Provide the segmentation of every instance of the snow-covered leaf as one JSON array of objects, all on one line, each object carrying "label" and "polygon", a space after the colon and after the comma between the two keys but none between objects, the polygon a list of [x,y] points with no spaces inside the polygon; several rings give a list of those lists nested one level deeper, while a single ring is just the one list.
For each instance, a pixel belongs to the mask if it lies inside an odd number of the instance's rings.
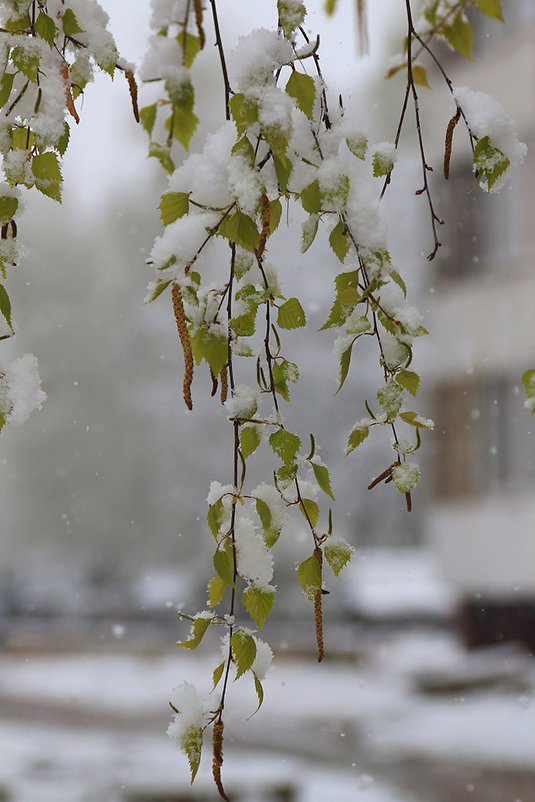
[{"label": "snow-covered leaf", "polygon": [[273,590],[268,590],[251,582],[242,595],[242,603],[246,610],[261,631],[262,627],[272,608],[275,594]]},{"label": "snow-covered leaf", "polygon": [[240,628],[235,631],[231,638],[231,646],[237,667],[236,680],[243,675],[246,671],[250,669],[256,657],[256,644],[253,637]]}]

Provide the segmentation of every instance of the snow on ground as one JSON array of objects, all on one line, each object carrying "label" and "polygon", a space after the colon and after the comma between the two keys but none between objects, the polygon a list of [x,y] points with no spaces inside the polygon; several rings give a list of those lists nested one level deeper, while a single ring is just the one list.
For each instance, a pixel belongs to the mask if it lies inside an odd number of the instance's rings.
[{"label": "snow on ground", "polygon": [[[408,758],[506,770],[535,771],[535,673],[532,657],[510,648],[494,649],[467,655],[450,635],[434,631],[369,635],[357,662],[316,662],[280,656],[264,683],[265,702],[259,713],[246,723],[257,703],[252,685],[246,677],[231,686],[227,715],[225,775],[239,802],[265,802],[274,789],[291,781],[297,802],[314,802],[327,798],[373,802],[407,802],[402,789],[391,787],[374,767]],[[146,793],[188,787],[188,771],[183,757],[165,736],[169,693],[182,681],[204,683],[218,661],[177,650],[173,653],[149,656],[115,654],[0,656],[0,710],[10,711],[0,723],[0,784],[14,789],[13,802],[81,802],[98,798],[100,802],[123,802],[127,789],[146,789]],[[206,754],[195,788],[210,787],[210,757]],[[467,691],[446,690],[449,679],[458,687],[467,682]],[[54,714],[69,710],[72,719],[62,723]],[[421,692],[427,685],[433,692]]]}]

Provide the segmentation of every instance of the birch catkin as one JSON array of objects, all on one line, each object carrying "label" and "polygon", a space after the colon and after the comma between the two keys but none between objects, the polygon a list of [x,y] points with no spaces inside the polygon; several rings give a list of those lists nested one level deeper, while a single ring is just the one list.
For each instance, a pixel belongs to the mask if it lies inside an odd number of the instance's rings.
[{"label": "birch catkin", "polygon": [[223,735],[224,725],[222,721],[218,721],[213,724],[213,755],[212,768],[213,778],[219,793],[222,798],[228,802],[230,801],[224,790],[221,777],[221,770],[223,762]]},{"label": "birch catkin", "polygon": [[205,35],[202,24],[203,20],[203,15],[202,4],[201,0],[194,0],[193,4],[194,6],[195,18],[197,30],[199,38],[199,47],[202,51],[205,43]]},{"label": "birch catkin", "polygon": [[451,156],[453,135],[455,127],[460,118],[460,109],[458,109],[456,114],[450,120],[447,127],[445,139],[444,168],[444,174],[445,180],[449,178]]},{"label": "birch catkin", "polygon": [[181,293],[178,284],[174,283],[172,289],[172,294],[173,308],[179,336],[184,356],[184,364],[185,368],[184,372],[183,395],[186,406],[191,410],[193,407],[191,393],[191,387],[193,376],[194,366],[192,348],[185,315]]},{"label": "birch catkin", "polygon": [[224,366],[221,371],[219,376],[220,380],[220,385],[221,389],[220,391],[221,403],[224,404],[227,399],[228,395],[228,383],[227,368],[228,367]]},{"label": "birch catkin", "polygon": [[[318,657],[318,662],[322,662],[324,655],[323,628],[322,597],[322,590],[320,586],[314,597],[315,626]],[[314,551],[314,555],[319,565],[321,574],[322,564],[322,551],[317,545]]]}]

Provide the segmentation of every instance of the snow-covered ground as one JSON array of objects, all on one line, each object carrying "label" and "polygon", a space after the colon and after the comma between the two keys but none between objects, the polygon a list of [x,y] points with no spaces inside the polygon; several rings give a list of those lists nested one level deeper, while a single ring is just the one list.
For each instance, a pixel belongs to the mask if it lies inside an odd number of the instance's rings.
[{"label": "snow-covered ground", "polygon": [[[432,793],[410,773],[409,765],[446,766],[458,772],[463,792],[473,786],[473,800],[486,800],[476,792],[485,770],[518,775],[519,789],[535,771],[535,667],[532,657],[510,646],[467,655],[449,634],[424,630],[367,636],[357,659],[317,664],[310,660],[279,656],[264,684],[265,702],[258,715],[245,722],[256,706],[255,690],[245,677],[232,686],[227,717],[224,773],[229,791],[237,802],[272,802],[279,799],[306,802],[324,800],[376,802],[457,802],[457,797]],[[0,785],[10,802],[149,802],[172,799],[215,800],[210,775],[209,745],[195,784],[190,792],[186,761],[165,735],[170,690],[185,680],[200,685],[208,681],[217,660],[177,651],[148,656],[117,654],[4,655],[0,659]],[[510,802],[529,802],[518,790]],[[509,796],[495,797],[509,802]]]}]

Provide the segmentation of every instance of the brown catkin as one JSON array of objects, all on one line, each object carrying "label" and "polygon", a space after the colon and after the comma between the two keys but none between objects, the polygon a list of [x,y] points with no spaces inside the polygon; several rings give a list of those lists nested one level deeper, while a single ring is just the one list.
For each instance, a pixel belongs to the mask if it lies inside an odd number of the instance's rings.
[{"label": "brown catkin", "polygon": [[221,371],[220,374],[221,393],[220,396],[222,405],[227,400],[228,394],[228,383],[227,370],[227,366],[224,366]]},{"label": "brown catkin", "polygon": [[213,724],[213,753],[212,768],[213,778],[219,793],[221,797],[228,802],[230,801],[224,790],[221,777],[221,770],[223,762],[223,735],[224,725],[222,721],[218,721]]},{"label": "brown catkin", "polygon": [[[322,590],[320,586],[314,597],[315,626],[318,655],[318,662],[322,662],[324,655],[323,626],[322,597]],[[320,574],[322,569],[322,551],[317,545],[314,551],[314,556],[315,556],[320,568]]]},{"label": "brown catkin", "polygon": [[205,34],[202,26],[203,18],[202,0],[193,0],[195,15],[195,19],[198,33],[199,37],[199,47],[202,51],[205,43]]},{"label": "brown catkin", "polygon": [[125,76],[128,82],[132,105],[133,112],[136,122],[140,122],[139,110],[138,105],[138,89],[136,81],[133,73],[130,69],[125,71]]},{"label": "brown catkin", "polygon": [[265,192],[261,197],[262,228],[260,236],[259,244],[257,253],[259,258],[261,258],[265,249],[266,242],[270,232],[271,212],[271,208],[269,200]]},{"label": "brown catkin", "polygon": [[174,283],[172,289],[172,294],[173,308],[179,336],[183,351],[185,371],[184,370],[183,396],[187,407],[191,410],[193,406],[191,394],[191,386],[193,378],[194,364],[191,343],[186,320],[181,293],[178,284]]},{"label": "brown catkin", "polygon": [[451,156],[453,135],[455,127],[460,118],[460,109],[457,109],[456,113],[450,120],[447,127],[445,139],[444,168],[444,174],[445,180],[449,178]]}]

